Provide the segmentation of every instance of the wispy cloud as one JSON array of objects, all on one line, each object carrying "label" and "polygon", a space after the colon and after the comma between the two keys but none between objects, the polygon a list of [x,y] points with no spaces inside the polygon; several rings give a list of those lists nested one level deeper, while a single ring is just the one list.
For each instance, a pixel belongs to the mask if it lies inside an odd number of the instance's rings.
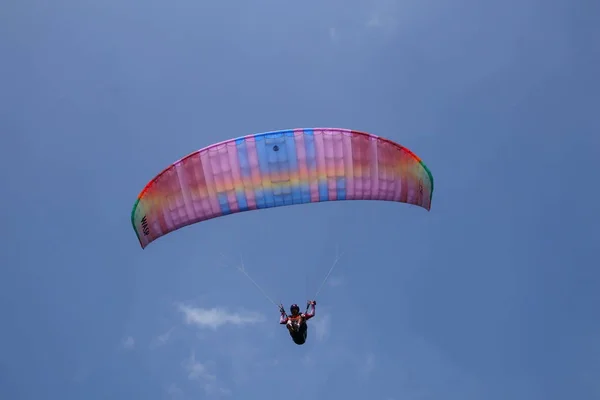
[{"label": "wispy cloud", "polygon": [[208,381],[212,382],[216,380],[216,375],[210,373],[208,366],[202,363],[197,361],[195,356],[195,352],[192,352],[189,359],[185,360],[184,366],[188,374],[188,379],[193,380],[199,380]]},{"label": "wispy cloud", "polygon": [[161,346],[167,343],[171,337],[172,334],[176,327],[172,327],[166,332],[162,334],[157,336],[154,340],[151,346],[151,348],[153,348]]},{"label": "wispy cloud", "polygon": [[171,334],[175,328],[176,327],[173,327],[170,329],[165,333],[157,337],[157,340],[162,343],[166,343],[169,339],[171,335]]},{"label": "wispy cloud", "polygon": [[169,398],[169,399],[176,400],[183,399],[184,394],[181,388],[180,388],[175,384],[171,384],[167,389],[166,391]]},{"label": "wispy cloud", "polygon": [[127,349],[129,350],[134,348],[135,346],[135,341],[133,337],[129,336],[127,338],[123,339],[122,344],[123,348]]},{"label": "wispy cloud", "polygon": [[184,319],[187,324],[192,324],[202,328],[206,327],[209,328],[216,329],[226,324],[238,325],[249,324],[253,324],[265,321],[265,317],[260,314],[252,312],[244,313],[229,313],[225,310],[221,308],[210,308],[212,309],[197,308],[185,305],[179,305],[179,309],[184,315]]},{"label": "wispy cloud", "polygon": [[201,384],[206,395],[213,397],[229,396],[232,392],[220,384],[215,373],[211,372],[210,367],[211,362],[202,363],[196,360],[195,352],[193,350],[190,356],[183,364],[189,380],[196,381]]}]

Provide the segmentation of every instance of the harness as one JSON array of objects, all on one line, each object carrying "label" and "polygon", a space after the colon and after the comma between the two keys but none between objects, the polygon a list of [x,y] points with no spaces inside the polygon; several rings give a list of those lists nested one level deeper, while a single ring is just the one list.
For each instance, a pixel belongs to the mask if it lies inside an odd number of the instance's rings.
[{"label": "harness", "polygon": [[288,316],[288,321],[289,319],[292,323],[293,324],[297,325],[298,327],[299,328],[305,320],[303,317],[303,314],[299,314],[296,316]]}]

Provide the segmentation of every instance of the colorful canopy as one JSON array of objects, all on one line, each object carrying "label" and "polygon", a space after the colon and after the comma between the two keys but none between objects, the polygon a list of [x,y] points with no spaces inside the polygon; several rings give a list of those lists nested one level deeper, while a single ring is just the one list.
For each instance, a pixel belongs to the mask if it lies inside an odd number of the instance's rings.
[{"label": "colorful canopy", "polygon": [[378,200],[408,203],[430,210],[433,190],[433,177],[420,158],[406,148],[389,140],[367,133],[338,128],[305,128],[255,134],[211,145],[197,151],[174,163],[149,182],[139,195],[131,214],[132,223],[142,248],[158,238],[182,227],[209,219],[243,211],[316,202],[343,200]]}]

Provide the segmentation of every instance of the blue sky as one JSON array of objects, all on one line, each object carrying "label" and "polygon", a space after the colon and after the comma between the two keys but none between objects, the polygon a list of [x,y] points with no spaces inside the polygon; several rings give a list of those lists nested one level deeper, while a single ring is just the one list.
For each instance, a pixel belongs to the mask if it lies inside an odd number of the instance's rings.
[{"label": "blue sky", "polygon": [[[2,185],[0,264],[0,399],[21,399],[262,399],[290,395],[305,399],[416,400],[594,399],[600,397],[600,273],[595,253],[600,239],[597,176],[600,142],[599,5],[592,1],[392,1],[158,1],[21,0],[4,3],[0,17],[0,110]],[[213,220],[180,230],[141,250],[128,218],[138,192],[157,172],[182,156],[217,141],[261,131],[328,125],[366,131],[398,141],[422,157],[436,178],[431,211],[385,202],[336,202],[250,212]],[[345,254],[319,298],[306,346],[295,346],[278,322],[278,312],[234,266],[241,256],[251,276],[277,301],[303,303],[316,289],[340,249]]]}]

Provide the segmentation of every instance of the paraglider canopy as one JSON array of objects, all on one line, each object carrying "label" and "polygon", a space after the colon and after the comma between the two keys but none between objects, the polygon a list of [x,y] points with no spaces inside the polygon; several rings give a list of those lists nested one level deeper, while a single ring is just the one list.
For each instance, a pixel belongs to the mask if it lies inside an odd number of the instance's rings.
[{"label": "paraglider canopy", "polygon": [[419,157],[405,147],[373,134],[338,128],[304,128],[254,134],[214,144],[199,150],[172,164],[150,181],[139,195],[131,213],[131,221],[142,248],[162,236],[188,225],[238,212],[289,205],[346,200],[379,200],[413,204],[430,211],[433,191],[433,176]]}]

